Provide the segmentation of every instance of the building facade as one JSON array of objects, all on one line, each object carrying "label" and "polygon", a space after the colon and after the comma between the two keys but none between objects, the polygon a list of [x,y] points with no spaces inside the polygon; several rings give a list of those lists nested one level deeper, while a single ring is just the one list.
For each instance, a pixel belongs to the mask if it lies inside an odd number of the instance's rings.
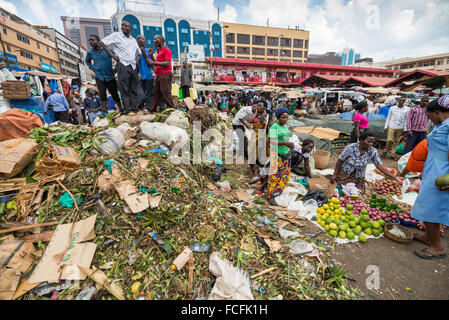
[{"label": "building facade", "polygon": [[[363,68],[318,64],[268,61],[220,58],[212,58],[213,83],[236,83],[259,84],[272,84],[290,86],[298,86],[305,80],[314,75],[335,77],[339,79],[350,77],[364,77],[373,81],[373,79],[382,79],[386,81],[397,76],[401,71],[382,69]],[[211,79],[201,77],[202,74],[207,75],[206,69],[198,74],[195,81],[206,83]],[[211,58],[206,59],[210,62]]]},{"label": "building facade", "polygon": [[321,54],[309,54],[308,61],[306,62],[310,63],[315,64],[338,65],[341,65],[341,57],[337,56],[335,52],[327,52],[329,53]]},{"label": "building facade", "polygon": [[64,28],[64,33],[67,38],[85,48],[90,48],[88,39],[90,35],[97,35],[101,39],[107,36],[112,33],[112,29],[110,20],[106,19],[100,19],[77,17],[73,17],[61,16]]},{"label": "building facade", "polygon": [[226,58],[260,60],[269,61],[292,62],[303,63],[308,61],[309,35],[309,31],[294,29],[267,27],[230,23],[224,22],[223,27],[225,34],[225,38],[224,42]]},{"label": "building facade", "polygon": [[337,52],[339,53],[335,54],[341,58],[341,65],[343,66],[347,66],[355,64],[355,61],[360,59],[361,57],[360,53],[356,53],[354,49],[350,48],[346,48],[341,52]]},{"label": "building facade", "polygon": [[449,52],[441,54],[416,58],[408,58],[383,62],[384,68],[390,68],[396,70],[400,70],[407,73],[413,71],[417,69],[431,71],[449,71]]},{"label": "building facade", "polygon": [[80,76],[79,66],[86,63],[82,59],[79,45],[66,37],[61,33],[55,29],[43,26],[40,26],[39,29],[50,37],[50,39],[56,43],[56,49],[57,49],[61,74],[75,78],[79,78]]},{"label": "building facade", "polygon": [[5,51],[9,62],[13,70],[40,70],[45,72],[56,73],[60,72],[59,62],[57,53],[56,44],[51,40],[49,36],[22,19],[11,13],[0,7],[0,15],[1,35],[5,49],[0,45],[0,59],[6,62]]}]

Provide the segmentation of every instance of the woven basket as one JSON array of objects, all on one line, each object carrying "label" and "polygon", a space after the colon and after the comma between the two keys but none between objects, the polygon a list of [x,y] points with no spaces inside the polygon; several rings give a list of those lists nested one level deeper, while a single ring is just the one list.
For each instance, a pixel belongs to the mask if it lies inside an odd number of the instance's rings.
[{"label": "woven basket", "polygon": [[[321,177],[316,178],[312,178],[308,180],[308,185],[309,183],[310,190],[315,190],[322,191],[328,198],[332,198],[333,192],[336,186],[336,183],[332,184],[327,178],[321,176]],[[326,188],[322,188],[319,186],[323,186],[325,185],[329,186]]]},{"label": "woven basket", "polygon": [[396,225],[401,231],[405,233],[406,237],[406,239],[403,239],[398,237],[391,233],[390,232],[389,230],[393,228],[394,225],[392,224],[386,224],[384,227],[384,235],[389,239],[396,242],[403,243],[407,243],[413,240],[413,233],[408,229],[407,228],[400,225]]},{"label": "woven basket", "polygon": [[315,167],[318,169],[325,169],[329,163],[330,157],[330,153],[326,151],[322,150],[316,150],[314,155]]}]

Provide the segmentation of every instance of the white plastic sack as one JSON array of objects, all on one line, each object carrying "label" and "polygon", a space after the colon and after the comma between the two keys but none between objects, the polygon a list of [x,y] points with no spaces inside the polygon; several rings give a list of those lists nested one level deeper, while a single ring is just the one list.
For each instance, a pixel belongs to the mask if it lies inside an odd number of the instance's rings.
[{"label": "white plastic sack", "polygon": [[313,199],[310,199],[304,202],[304,204],[307,210],[307,213],[303,216],[305,217],[309,220],[311,220],[315,215],[316,217],[316,211],[318,207],[318,205],[317,201]]},{"label": "white plastic sack", "polygon": [[370,183],[374,183],[377,181],[383,180],[384,178],[383,176],[376,173],[375,172],[374,170],[376,169],[374,164],[369,164],[367,167],[365,175],[365,180]]},{"label": "white plastic sack", "polygon": [[289,204],[287,208],[288,211],[299,211],[303,209],[305,209],[303,201],[294,201]]},{"label": "white plastic sack", "polygon": [[177,110],[173,112],[172,112],[169,117],[165,120],[165,124],[166,123],[169,125],[177,126],[177,127],[185,129],[189,128],[189,121],[184,112],[180,111],[181,110]]},{"label": "white plastic sack", "polygon": [[279,229],[279,233],[283,239],[285,239],[291,237],[298,237],[300,235],[299,232],[294,232],[284,229],[281,226]]},{"label": "white plastic sack", "polygon": [[290,243],[289,247],[294,255],[300,255],[310,253],[312,253],[314,249],[314,246],[306,241],[301,239],[298,239]]},{"label": "white plastic sack", "polygon": [[125,137],[119,129],[115,128],[111,128],[98,132],[94,137],[93,141],[98,147],[101,150],[102,154],[109,155],[117,153],[121,150],[125,142]]},{"label": "white plastic sack", "polygon": [[250,283],[247,276],[240,270],[232,266],[229,261],[221,259],[219,253],[215,252],[210,255],[209,268],[210,272],[217,277],[215,284],[207,300],[254,300],[250,287]]},{"label": "white plastic sack", "polygon": [[109,121],[105,118],[96,117],[92,125],[93,128],[103,128],[108,126],[109,125]]},{"label": "white plastic sack", "polygon": [[124,124],[120,124],[117,128],[118,129],[125,135],[128,130],[130,130],[134,131],[136,129],[127,123],[122,123]]},{"label": "white plastic sack", "polygon": [[[407,163],[410,158],[412,152],[410,152],[402,156],[401,157],[398,161],[398,170],[400,174],[404,169],[406,167]],[[404,177],[409,178],[413,178],[418,177],[421,175],[417,173],[412,173],[410,172]]]},{"label": "white plastic sack", "polygon": [[405,179],[403,182],[401,189],[401,193],[403,196],[407,193],[406,192],[412,184],[411,183],[409,179]]},{"label": "white plastic sack", "polygon": [[189,141],[189,137],[187,133],[184,129],[174,126],[169,125],[165,123],[153,122],[149,122],[143,121],[140,125],[141,132],[147,137],[153,140],[156,140],[161,142],[171,149],[179,149],[183,146]]}]

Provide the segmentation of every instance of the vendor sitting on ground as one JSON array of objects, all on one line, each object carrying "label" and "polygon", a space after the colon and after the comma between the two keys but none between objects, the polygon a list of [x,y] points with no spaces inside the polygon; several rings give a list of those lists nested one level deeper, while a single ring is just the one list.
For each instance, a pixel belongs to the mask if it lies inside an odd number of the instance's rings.
[{"label": "vendor sitting on ground", "polygon": [[392,174],[382,163],[377,151],[373,146],[375,139],[374,135],[368,131],[366,131],[360,134],[359,142],[348,145],[340,155],[336,164],[334,173],[331,179],[331,183],[337,182],[338,184],[343,185],[350,183],[355,183],[359,189],[364,190],[365,188],[365,177],[366,169],[369,163],[373,162],[377,169],[379,170],[387,176],[395,180],[402,181]]},{"label": "vendor sitting on ground", "polygon": [[414,148],[407,163],[405,167],[400,175],[400,177],[405,177],[408,173],[412,172],[413,173],[422,173],[423,171],[424,165],[426,161],[428,153],[428,150],[427,139],[424,139]]}]

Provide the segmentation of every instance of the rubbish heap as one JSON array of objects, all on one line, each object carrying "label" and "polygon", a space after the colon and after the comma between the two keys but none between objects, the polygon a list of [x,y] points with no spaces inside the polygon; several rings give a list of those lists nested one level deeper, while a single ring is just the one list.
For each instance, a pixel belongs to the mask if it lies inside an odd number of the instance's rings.
[{"label": "rubbish heap", "polygon": [[[223,135],[225,128],[232,128],[231,121],[204,106],[186,106],[185,110],[169,110],[157,115],[121,116],[113,112],[89,127],[57,123],[31,130],[27,140],[0,142],[0,157],[9,168],[0,181],[0,262],[0,298],[30,300],[199,299],[355,299],[362,294],[348,286],[341,266],[334,264],[329,253],[330,245],[323,232],[295,211],[288,211],[286,207],[271,207],[262,196],[255,194],[255,186],[249,183],[249,169],[247,165],[228,165],[219,182],[213,179],[214,165],[209,163],[194,164],[172,161],[173,151],[191,140],[195,130],[217,129]],[[194,129],[194,123],[200,119],[203,127]]]}]

